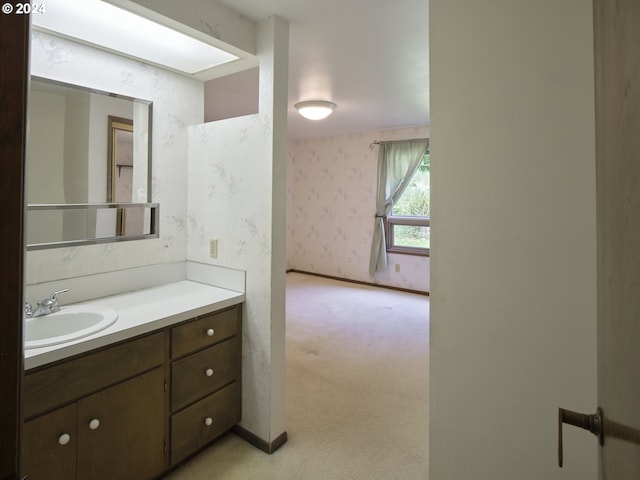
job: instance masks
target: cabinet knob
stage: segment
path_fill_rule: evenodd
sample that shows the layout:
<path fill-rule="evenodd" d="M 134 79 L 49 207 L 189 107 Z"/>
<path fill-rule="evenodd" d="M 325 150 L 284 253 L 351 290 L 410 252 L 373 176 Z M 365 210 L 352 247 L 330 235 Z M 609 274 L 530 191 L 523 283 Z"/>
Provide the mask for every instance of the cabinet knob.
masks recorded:
<path fill-rule="evenodd" d="M 213 419 L 210 417 L 206 417 L 204 421 L 204 424 L 207 426 L 211 426 L 213 423 Z"/>
<path fill-rule="evenodd" d="M 214 335 L 215 334 L 215 330 L 211 328 L 208 328 L 206 332 L 207 336 L 211 336 L 210 337 Z"/>
<path fill-rule="evenodd" d="M 92 419 L 89 423 L 89 428 L 92 430 L 96 430 L 100 425 L 100 421 L 97 419 Z"/>
<path fill-rule="evenodd" d="M 65 433 L 61 435 L 60 436 L 58 440 L 59 445 L 63 445 L 62 446 L 66 445 L 70 442 L 71 438 L 69 434 Z"/>
<path fill-rule="evenodd" d="M 205 371 L 206 376 L 210 377 L 212 376 L 214 372 L 213 373 L 213 369 L 209 368 L 208 367 Z"/>

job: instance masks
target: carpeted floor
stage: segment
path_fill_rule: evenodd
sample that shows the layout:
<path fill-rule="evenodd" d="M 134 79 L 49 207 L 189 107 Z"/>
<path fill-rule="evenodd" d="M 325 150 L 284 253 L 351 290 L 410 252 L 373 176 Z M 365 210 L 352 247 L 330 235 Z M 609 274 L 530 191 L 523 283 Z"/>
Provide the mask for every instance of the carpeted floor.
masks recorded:
<path fill-rule="evenodd" d="M 287 276 L 287 378 L 286 401 L 288 442 L 272 455 L 267 455 L 233 434 L 229 434 L 166 478 L 173 480 L 221 479 L 226 480 L 328 480 L 332 479 L 359 480 L 423 480 L 427 478 L 428 443 L 428 339 L 429 299 L 425 296 L 359 285 L 291 272 Z"/>

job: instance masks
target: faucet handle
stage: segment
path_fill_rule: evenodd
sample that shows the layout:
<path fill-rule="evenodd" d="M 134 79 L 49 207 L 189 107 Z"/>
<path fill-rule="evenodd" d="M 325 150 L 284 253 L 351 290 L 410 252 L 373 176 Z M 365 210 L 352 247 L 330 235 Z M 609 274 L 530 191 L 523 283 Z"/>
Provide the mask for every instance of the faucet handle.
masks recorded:
<path fill-rule="evenodd" d="M 56 296 L 59 294 L 68 292 L 70 290 L 68 289 L 64 289 L 55 292 L 51 294 L 50 299 L 57 302 Z"/>
<path fill-rule="evenodd" d="M 69 292 L 69 289 L 62 289 L 64 290 L 57 291 L 51 294 L 50 297 L 38 302 L 38 306 L 44 308 L 47 313 L 53 313 L 59 311 L 60 309 L 57 298 L 55 297 L 59 294 Z"/>
<path fill-rule="evenodd" d="M 32 317 L 33 311 L 32 305 L 27 301 L 25 299 L 25 303 L 24 307 L 25 311 L 25 316 L 28 318 Z"/>

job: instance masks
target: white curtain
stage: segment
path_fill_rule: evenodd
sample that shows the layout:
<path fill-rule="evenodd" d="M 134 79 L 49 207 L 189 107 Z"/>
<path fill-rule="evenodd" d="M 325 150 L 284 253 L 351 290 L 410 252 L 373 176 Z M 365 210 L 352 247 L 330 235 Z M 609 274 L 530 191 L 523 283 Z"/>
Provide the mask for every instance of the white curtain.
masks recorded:
<path fill-rule="evenodd" d="M 378 167 L 378 180 L 375 218 L 370 263 L 370 273 L 373 277 L 375 272 L 386 269 L 387 265 L 386 240 L 384 229 L 384 220 L 391 210 L 394 204 L 402 195 L 421 162 L 423 155 L 427 152 L 429 145 L 429 139 L 413 139 L 409 140 L 380 142 L 379 146 Z"/>

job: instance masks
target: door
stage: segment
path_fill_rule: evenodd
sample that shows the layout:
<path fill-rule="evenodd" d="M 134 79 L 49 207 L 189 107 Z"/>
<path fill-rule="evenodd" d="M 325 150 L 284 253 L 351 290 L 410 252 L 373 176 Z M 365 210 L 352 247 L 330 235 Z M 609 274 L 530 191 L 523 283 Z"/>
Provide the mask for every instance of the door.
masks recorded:
<path fill-rule="evenodd" d="M 601 449 L 599 479 L 604 480 L 635 480 L 640 478 L 640 398 L 640 50 L 640 0 L 594 0 L 594 24 L 596 107 L 597 258 L 598 294 L 598 401 L 603 412 L 604 444 Z"/>
<path fill-rule="evenodd" d="M 0 409 L 0 479 L 18 479 L 19 466 L 20 391 L 22 372 L 22 356 L 23 279 L 22 267 L 24 249 L 22 223 L 24 207 L 23 193 L 27 82 L 28 78 L 29 15 L 4 14 L 0 14 L 0 155 L 2 170 L 0 177 L 0 204 L 2 208 L 2 220 L 0 224 L 0 262 L 2 269 L 0 280 L 0 382 L 2 388 L 2 405 Z"/>

